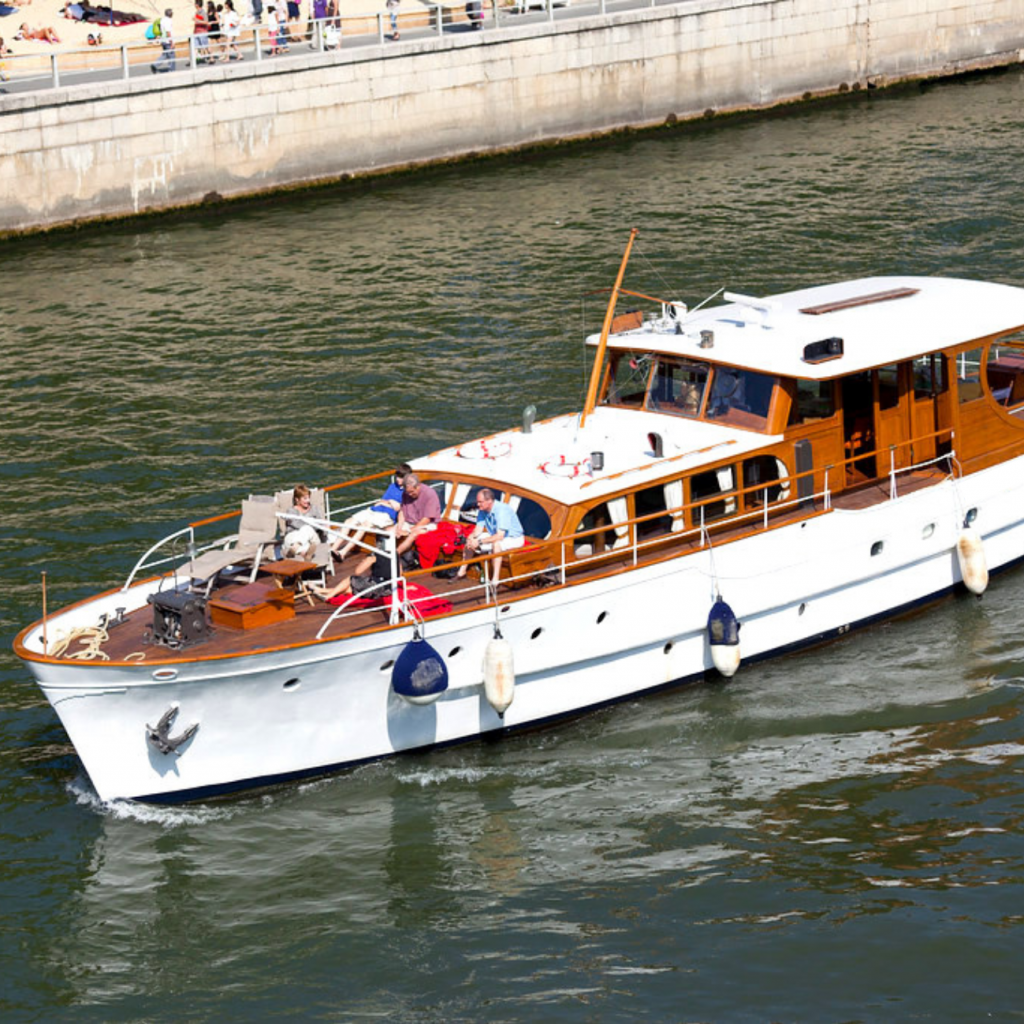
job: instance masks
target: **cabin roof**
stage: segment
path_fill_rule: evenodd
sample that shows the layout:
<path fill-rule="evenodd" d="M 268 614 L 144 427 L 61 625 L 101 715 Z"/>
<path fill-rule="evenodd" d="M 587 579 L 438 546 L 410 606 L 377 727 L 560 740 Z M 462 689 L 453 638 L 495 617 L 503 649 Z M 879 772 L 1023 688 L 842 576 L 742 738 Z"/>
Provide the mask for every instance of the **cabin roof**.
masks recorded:
<path fill-rule="evenodd" d="M 658 351 L 789 377 L 826 380 L 927 354 L 1024 325 L 1024 288 L 959 279 L 926 277 L 872 277 L 809 288 L 758 299 L 727 296 L 741 300 L 683 315 L 678 325 L 668 318 L 645 322 L 641 327 L 612 335 L 608 343 L 614 347 Z M 804 361 L 804 347 L 810 343 L 838 337 L 843 340 L 843 356 L 815 364 Z M 712 348 L 699 348 L 701 330 L 715 333 Z M 588 344 L 597 345 L 598 335 L 586 339 Z"/>
<path fill-rule="evenodd" d="M 642 488 L 671 475 L 677 476 L 698 466 L 737 458 L 781 439 L 777 436 L 736 429 L 728 426 L 644 411 L 600 406 L 588 417 L 582 431 L 578 429 L 579 414 L 565 415 L 536 424 L 528 435 L 517 428 L 486 439 L 487 450 L 496 457 L 481 457 L 478 441 L 445 449 L 414 461 L 415 470 L 426 475 L 456 473 L 484 482 L 489 481 L 547 496 L 566 505 L 588 502 L 624 489 Z M 572 476 L 572 464 L 596 451 L 603 452 L 604 469 L 593 473 L 588 465 Z M 647 435 L 655 431 L 663 438 L 663 457 L 656 458 Z M 563 455 L 570 465 L 557 465 Z"/>

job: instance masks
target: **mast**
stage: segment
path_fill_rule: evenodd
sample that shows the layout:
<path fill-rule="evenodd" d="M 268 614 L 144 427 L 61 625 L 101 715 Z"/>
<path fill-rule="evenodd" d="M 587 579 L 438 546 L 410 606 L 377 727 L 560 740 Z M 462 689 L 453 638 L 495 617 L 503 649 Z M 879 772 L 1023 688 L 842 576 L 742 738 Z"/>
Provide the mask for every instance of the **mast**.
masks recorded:
<path fill-rule="evenodd" d="M 599 343 L 593 366 L 586 399 L 580 422 L 581 429 L 585 424 L 587 416 L 592 413 L 596 403 L 598 389 L 602 372 L 608 337 L 619 293 L 631 251 L 638 229 L 632 228 L 615 283 L 612 289 L 604 320 Z"/>

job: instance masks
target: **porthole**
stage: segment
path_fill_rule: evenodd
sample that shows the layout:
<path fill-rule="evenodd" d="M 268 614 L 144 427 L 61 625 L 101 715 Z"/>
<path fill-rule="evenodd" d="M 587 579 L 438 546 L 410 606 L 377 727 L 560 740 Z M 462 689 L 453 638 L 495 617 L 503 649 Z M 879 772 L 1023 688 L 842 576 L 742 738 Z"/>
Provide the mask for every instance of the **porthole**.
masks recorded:
<path fill-rule="evenodd" d="M 453 658 L 459 654 L 460 654 L 462 650 L 461 646 L 457 646 L 450 650 L 448 655 L 449 659 Z"/>
<path fill-rule="evenodd" d="M 174 669 L 160 669 L 152 673 L 152 677 L 155 681 L 162 682 L 168 682 L 177 679 L 179 673 Z"/>
<path fill-rule="evenodd" d="M 871 556 L 874 557 L 880 555 L 884 548 L 884 541 L 877 541 L 872 544 L 870 552 Z"/>
<path fill-rule="evenodd" d="M 394 660 L 389 660 L 382 664 L 380 668 L 381 672 L 389 671 L 394 665 Z"/>
<path fill-rule="evenodd" d="M 534 629 L 530 636 L 531 639 L 537 639 L 541 635 L 543 631 L 543 627 L 539 627 Z"/>
<path fill-rule="evenodd" d="M 973 524 L 977 518 L 978 514 L 978 510 L 976 507 L 968 510 L 965 517 L 965 525 L 969 526 Z"/>
<path fill-rule="evenodd" d="M 300 680 L 297 678 L 291 678 L 283 683 L 283 689 L 286 691 L 293 691 L 299 688 L 300 684 Z"/>
<path fill-rule="evenodd" d="M 931 538 L 935 531 L 935 523 L 928 523 L 922 530 L 922 539 L 925 540 Z"/>
<path fill-rule="evenodd" d="M 665 644 L 663 649 L 663 653 L 667 655 L 670 654 L 674 646 L 673 642 L 670 641 Z"/>
<path fill-rule="evenodd" d="M 510 606 L 505 605 L 507 606 L 503 606 L 500 610 L 502 614 L 508 613 L 510 610 Z"/>
<path fill-rule="evenodd" d="M 608 615 L 607 611 L 602 611 L 597 618 L 597 624 L 600 624 L 604 622 Z"/>
<path fill-rule="evenodd" d="M 805 613 L 807 604 L 802 602 L 799 606 L 798 611 L 798 615 L 802 616 Z"/>

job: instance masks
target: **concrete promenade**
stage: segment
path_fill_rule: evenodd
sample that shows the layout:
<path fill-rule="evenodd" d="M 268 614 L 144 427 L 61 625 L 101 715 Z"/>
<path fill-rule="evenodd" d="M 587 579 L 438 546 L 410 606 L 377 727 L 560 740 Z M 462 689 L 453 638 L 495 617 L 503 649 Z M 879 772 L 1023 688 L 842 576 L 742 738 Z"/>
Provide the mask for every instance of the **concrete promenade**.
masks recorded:
<path fill-rule="evenodd" d="M 566 139 L 744 109 L 759 109 L 814 96 L 1017 62 L 1024 58 L 1024 0 L 685 0 L 681 3 L 556 19 L 504 24 L 496 30 L 403 36 L 399 43 L 362 45 L 280 61 L 250 61 L 176 73 L 0 96 L 0 234 L 27 232 L 101 218 L 123 216 Z"/>

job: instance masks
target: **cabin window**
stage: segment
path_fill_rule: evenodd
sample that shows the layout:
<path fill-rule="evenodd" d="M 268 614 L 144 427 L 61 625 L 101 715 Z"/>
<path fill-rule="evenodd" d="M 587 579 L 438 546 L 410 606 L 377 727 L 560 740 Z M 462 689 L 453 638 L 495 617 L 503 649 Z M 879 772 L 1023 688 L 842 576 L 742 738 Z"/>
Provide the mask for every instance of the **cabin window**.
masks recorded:
<path fill-rule="evenodd" d="M 637 524 L 638 541 L 641 541 L 670 533 L 673 528 L 673 517 L 667 514 L 666 493 L 667 487 L 657 486 L 637 492 L 634 497 L 635 506 L 634 516 L 638 519 L 649 516 L 653 517 Z"/>
<path fill-rule="evenodd" d="M 611 361 L 611 377 L 607 395 L 605 400 L 606 404 L 632 406 L 639 407 L 643 405 L 649 379 L 654 362 L 654 357 L 648 353 L 614 352 Z"/>
<path fill-rule="evenodd" d="M 769 504 L 789 497 L 788 480 L 785 484 L 782 480 L 788 476 L 788 472 L 784 464 L 774 456 L 760 455 L 745 460 L 743 464 L 743 474 L 744 488 L 757 488 L 744 494 L 746 507 L 759 507 L 763 505 L 766 491 Z"/>
<path fill-rule="evenodd" d="M 647 408 L 654 411 L 695 418 L 700 414 L 710 368 L 705 364 L 682 359 L 662 358 L 658 361 L 647 403 Z"/>
<path fill-rule="evenodd" d="M 983 389 L 980 377 L 982 349 L 977 348 L 959 353 L 956 357 L 958 402 L 962 404 L 975 400 L 983 396 Z"/>
<path fill-rule="evenodd" d="M 1024 410 L 1024 337 L 1015 336 L 1001 339 L 990 347 L 986 367 L 986 376 L 993 398 L 1007 410 Z"/>
<path fill-rule="evenodd" d="M 790 411 L 789 426 L 828 418 L 834 415 L 836 409 L 834 383 L 829 381 L 795 380 L 796 394 Z"/>
<path fill-rule="evenodd" d="M 482 487 L 487 486 L 494 493 L 496 500 L 504 500 L 503 492 L 493 484 L 476 484 L 460 483 L 454 486 L 454 495 L 451 509 L 447 517 L 465 523 L 475 523 L 478 511 L 476 503 L 477 494 Z M 446 484 L 446 489 L 451 490 L 451 484 Z"/>
<path fill-rule="evenodd" d="M 762 429 L 766 427 L 775 378 L 758 373 L 726 367 L 715 367 L 705 414 L 706 419 L 751 429 Z"/>
<path fill-rule="evenodd" d="M 895 364 L 881 367 L 876 371 L 877 375 L 879 392 L 879 406 L 881 410 L 889 410 L 897 407 L 899 403 L 899 366 Z"/>
<path fill-rule="evenodd" d="M 690 503 L 697 503 L 716 496 L 729 494 L 735 491 L 735 469 L 731 466 L 727 466 L 696 474 L 690 478 Z M 718 501 L 708 501 L 691 510 L 692 521 L 695 526 L 700 525 L 701 521 L 708 522 L 736 512 L 736 501 L 734 493 Z"/>
<path fill-rule="evenodd" d="M 934 398 L 948 390 L 948 383 L 944 358 L 938 354 L 931 354 L 917 358 L 913 363 L 914 396 L 918 400 L 922 400 Z"/>
<path fill-rule="evenodd" d="M 627 499 L 623 497 L 599 504 L 587 511 L 577 527 L 577 534 L 593 530 L 600 531 L 579 539 L 574 546 L 575 555 L 582 558 L 603 553 L 621 547 L 627 546 L 629 542 L 628 509 Z M 600 527 L 609 527 L 602 531 Z"/>
<path fill-rule="evenodd" d="M 546 539 L 551 534 L 551 522 L 549 514 L 542 505 L 530 498 L 513 494 L 508 497 L 508 503 L 516 513 L 525 535 L 532 538 Z"/>

